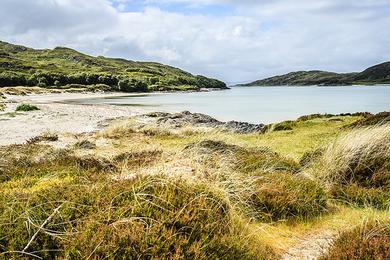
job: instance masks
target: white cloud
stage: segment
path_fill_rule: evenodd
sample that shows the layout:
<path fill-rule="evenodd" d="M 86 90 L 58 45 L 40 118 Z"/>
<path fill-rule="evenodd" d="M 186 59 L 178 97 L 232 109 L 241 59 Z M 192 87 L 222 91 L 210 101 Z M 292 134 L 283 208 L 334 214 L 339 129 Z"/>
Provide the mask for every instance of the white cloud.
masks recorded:
<path fill-rule="evenodd" d="M 192 15 L 168 12 L 157 8 L 147 8 L 143 11 L 135 12 L 124 12 L 126 4 L 131 4 L 130 0 L 116 0 L 116 9 L 108 0 L 91 0 L 87 1 L 71 0 L 0 0 L 1 10 L 0 39 L 40 48 L 63 45 L 96 55 L 116 56 L 125 58 L 158 61 L 186 69 L 192 72 L 221 78 L 227 81 L 243 81 L 299 69 L 323 69 L 339 71 L 359 70 L 374 63 L 390 59 L 390 33 L 388 29 L 390 25 L 390 5 L 387 0 L 338 1 L 334 0 L 279 0 L 275 1 L 265 0 L 260 1 L 208 0 L 193 1 L 187 0 L 163 0 L 167 2 L 179 2 L 192 5 L 227 4 L 235 8 L 235 12 L 229 15 L 219 16 L 196 14 Z"/>

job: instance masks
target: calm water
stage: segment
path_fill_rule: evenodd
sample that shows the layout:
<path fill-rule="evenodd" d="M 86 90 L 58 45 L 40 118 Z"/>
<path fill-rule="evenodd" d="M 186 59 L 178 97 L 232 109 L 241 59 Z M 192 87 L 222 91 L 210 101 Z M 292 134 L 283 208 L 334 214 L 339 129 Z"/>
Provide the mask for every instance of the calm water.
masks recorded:
<path fill-rule="evenodd" d="M 187 110 L 193 112 L 198 112 L 210 115 L 220 120 L 231 120 L 244 121 L 256 123 L 269 123 L 292 119 L 304 115 L 316 113 L 331 113 L 335 114 L 339 113 L 356 112 L 373 112 L 390 111 L 390 86 L 346 86 L 341 87 L 235 87 L 230 90 L 208 92 L 186 93 L 149 94 L 138 96 L 129 96 L 110 98 L 79 100 L 77 102 L 89 104 L 99 103 L 121 105 L 144 106 L 149 110 L 154 111 L 165 111 L 174 112 Z"/>

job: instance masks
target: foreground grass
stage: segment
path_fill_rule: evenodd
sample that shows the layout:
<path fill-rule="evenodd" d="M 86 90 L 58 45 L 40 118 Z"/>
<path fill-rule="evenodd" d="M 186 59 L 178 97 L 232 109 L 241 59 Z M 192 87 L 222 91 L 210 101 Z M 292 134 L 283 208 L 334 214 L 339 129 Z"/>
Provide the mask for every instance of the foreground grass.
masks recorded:
<path fill-rule="evenodd" d="M 276 259 L 305 240 L 312 240 L 318 235 L 328 234 L 333 238 L 369 220 L 384 221 L 389 218 L 388 208 L 367 204 L 356 204 L 353 200 L 337 197 L 333 187 L 341 187 L 344 192 L 350 185 L 334 177 L 331 167 L 324 166 L 324 159 L 336 162 L 350 155 L 343 152 L 335 158 L 329 154 L 340 143 L 362 133 L 344 127 L 360 119 L 357 115 L 333 118 L 315 118 L 305 121 L 293 122 L 287 130 L 245 135 L 206 129 L 187 128 L 173 129 L 141 124 L 133 120 L 119 122 L 87 139 L 81 139 L 66 149 L 56 149 L 40 143 L 49 140 L 55 142 L 59 137 L 48 135 L 35 138 L 27 144 L 0 148 L 0 256 L 4 258 L 16 257 L 51 258 L 55 257 L 76 259 L 85 258 L 187 258 Z M 364 156 L 367 164 L 385 158 L 377 169 L 386 170 L 388 152 L 384 141 L 376 141 L 375 150 L 381 150 L 380 157 Z M 387 133 L 383 127 L 367 131 L 383 138 Z M 388 195 L 381 181 L 375 188 Z M 331 248 L 337 256 L 337 241 Z M 305 154 L 305 165 L 298 163 Z M 354 158 L 360 158 L 362 153 L 356 153 Z M 334 166 L 340 171 L 345 168 Z"/>

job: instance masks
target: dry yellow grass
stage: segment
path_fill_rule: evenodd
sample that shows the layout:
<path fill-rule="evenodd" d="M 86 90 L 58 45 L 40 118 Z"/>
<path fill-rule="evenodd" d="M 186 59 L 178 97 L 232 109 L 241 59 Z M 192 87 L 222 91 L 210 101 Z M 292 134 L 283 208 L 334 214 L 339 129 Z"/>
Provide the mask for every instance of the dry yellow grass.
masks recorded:
<path fill-rule="evenodd" d="M 370 178 L 377 170 L 390 171 L 390 125 L 366 128 L 352 131 L 344 135 L 337 139 L 328 146 L 315 168 L 315 175 L 319 178 L 331 183 L 347 183 L 352 182 L 355 178 L 358 182 L 359 174 L 364 176 L 360 176 Z"/>
<path fill-rule="evenodd" d="M 37 226 L 62 203 L 66 204 L 58 211 L 64 222 L 55 217 L 50 228 L 58 232 L 57 227 L 64 228 L 61 239 L 50 233 L 41 233 L 37 239 L 47 248 L 40 248 L 40 244 L 33 245 L 36 251 L 59 247 L 71 257 L 84 256 L 108 256 L 108 251 L 118 253 L 118 257 L 131 253 L 125 249 L 133 247 L 139 258 L 146 251 L 157 258 L 159 252 L 168 257 L 189 256 L 227 257 L 238 256 L 244 252 L 248 259 L 265 258 L 274 259 L 291 251 L 298 251 L 322 242 L 322 235 L 333 238 L 341 231 L 370 219 L 385 219 L 389 217 L 388 211 L 366 208 L 356 208 L 327 198 L 332 195 L 324 188 L 324 180 L 333 183 L 344 179 L 334 178 L 328 171 L 344 171 L 352 166 L 345 166 L 352 159 L 362 155 L 370 161 L 373 155 L 382 158 L 386 153 L 388 128 L 374 128 L 357 132 L 340 128 L 358 117 L 343 117 L 343 121 L 332 122 L 327 119 L 315 119 L 298 123 L 288 131 L 241 135 L 228 132 L 193 127 L 179 128 L 160 127 L 133 120 L 117 121 L 108 128 L 88 137 L 83 136 L 79 141 L 87 140 L 94 144 L 88 148 L 77 144 L 60 151 L 39 144 L 11 147 L 0 150 L 0 173 L 2 178 L 0 184 L 0 199 L 4 215 L 0 214 L 0 225 L 4 225 L 3 234 L 7 239 L 0 247 L 0 255 L 5 249 L 21 249 L 31 237 L 24 229 L 23 220 L 27 213 Z M 301 155 L 318 147 L 329 145 L 324 155 L 303 173 L 297 162 Z M 319 255 L 319 249 L 313 246 L 312 255 Z M 42 256 L 51 257 L 50 253 L 38 252 Z M 146 245 L 147 241 L 154 241 L 154 246 Z M 170 238 L 178 236 L 177 243 Z M 40 205 L 35 211 L 34 204 Z M 171 246 L 174 250 L 167 249 L 167 245 Z"/>

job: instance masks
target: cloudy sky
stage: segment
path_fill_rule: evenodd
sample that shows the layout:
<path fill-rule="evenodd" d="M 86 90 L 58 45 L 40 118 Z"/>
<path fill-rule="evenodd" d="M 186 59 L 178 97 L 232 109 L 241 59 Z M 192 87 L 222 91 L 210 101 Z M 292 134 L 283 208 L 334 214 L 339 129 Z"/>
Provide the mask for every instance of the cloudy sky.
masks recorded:
<path fill-rule="evenodd" d="M 216 77 L 231 83 L 248 81 L 264 77 L 296 70 L 322 69 L 340 72 L 357 71 L 374 64 L 390 60 L 390 0 L 196 0 L 0 0 L 0 40 L 21 44 L 37 48 L 52 48 L 56 46 L 67 46 L 89 54 L 141 60 L 157 61 L 185 69 L 193 73 Z"/>

